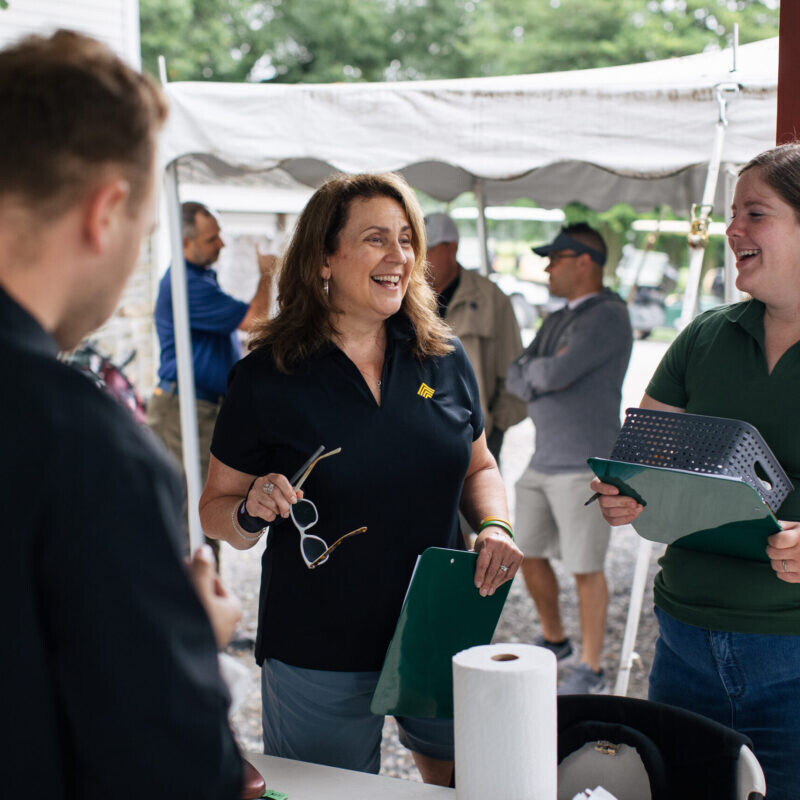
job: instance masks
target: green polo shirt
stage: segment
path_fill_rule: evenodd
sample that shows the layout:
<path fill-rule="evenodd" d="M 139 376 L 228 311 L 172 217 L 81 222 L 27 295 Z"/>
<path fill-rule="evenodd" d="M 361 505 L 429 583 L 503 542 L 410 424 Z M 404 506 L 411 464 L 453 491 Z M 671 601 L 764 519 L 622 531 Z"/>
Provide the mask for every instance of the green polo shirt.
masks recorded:
<path fill-rule="evenodd" d="M 789 348 L 769 375 L 764 350 L 764 304 L 752 300 L 714 309 L 698 316 L 677 338 L 663 358 L 647 388 L 648 395 L 662 403 L 685 408 L 686 412 L 739 419 L 754 425 L 770 446 L 795 487 L 775 515 L 782 520 L 800 520 L 800 408 L 800 342 Z M 656 605 L 682 622 L 710 629 L 745 633 L 800 634 L 800 585 L 779 581 L 769 564 L 668 546 L 654 585 Z"/>

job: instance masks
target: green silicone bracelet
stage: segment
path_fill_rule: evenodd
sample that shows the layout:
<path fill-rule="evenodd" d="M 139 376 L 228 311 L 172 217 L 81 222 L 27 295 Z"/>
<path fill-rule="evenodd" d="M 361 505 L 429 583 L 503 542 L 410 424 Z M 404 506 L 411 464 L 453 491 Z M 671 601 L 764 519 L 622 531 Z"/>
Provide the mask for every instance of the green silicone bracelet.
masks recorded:
<path fill-rule="evenodd" d="M 506 523 L 495 520 L 489 520 L 482 523 L 478 531 L 479 535 L 485 528 L 495 526 L 500 528 L 506 532 L 512 540 L 514 540 L 514 536 L 512 528 L 508 525 Z"/>

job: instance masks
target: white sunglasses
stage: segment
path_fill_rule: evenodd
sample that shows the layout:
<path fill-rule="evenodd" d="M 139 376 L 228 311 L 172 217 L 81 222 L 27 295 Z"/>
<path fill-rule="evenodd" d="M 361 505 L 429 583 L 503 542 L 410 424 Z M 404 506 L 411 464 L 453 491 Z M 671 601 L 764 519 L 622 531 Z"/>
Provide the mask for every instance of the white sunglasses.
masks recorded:
<path fill-rule="evenodd" d="M 367 527 L 363 526 L 345 534 L 329 546 L 321 537 L 305 532 L 317 523 L 319 518 L 318 511 L 314 503 L 310 500 L 303 498 L 290 506 L 290 516 L 300 535 L 300 552 L 304 562 L 309 569 L 313 569 L 325 563 L 333 551 L 347 538 L 367 531 Z M 320 446 L 317 450 L 292 479 L 293 488 L 295 492 L 300 488 L 318 462 L 323 459 L 341 452 L 340 446 L 328 452 L 324 452 L 324 446 Z"/>

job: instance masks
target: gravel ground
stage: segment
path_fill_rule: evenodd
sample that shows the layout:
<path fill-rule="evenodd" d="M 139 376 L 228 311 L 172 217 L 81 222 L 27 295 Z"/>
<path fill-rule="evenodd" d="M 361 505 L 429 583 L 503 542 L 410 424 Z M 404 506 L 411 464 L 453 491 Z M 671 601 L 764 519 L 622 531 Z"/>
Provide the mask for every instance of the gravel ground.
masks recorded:
<path fill-rule="evenodd" d="M 609 688 L 613 691 L 619 664 L 634 569 L 640 540 L 631 527 L 614 529 L 606 563 L 606 574 L 609 584 L 610 601 L 606 629 L 605 666 Z M 223 552 L 223 576 L 225 583 L 237 593 L 243 605 L 243 618 L 240 628 L 240 637 L 255 639 L 260 565 L 263 545 L 259 544 L 250 551 L 242 552 L 225 546 Z M 261 735 L 260 672 L 254 661 L 252 646 L 229 647 L 228 652 L 246 666 L 251 674 L 250 689 L 231 719 L 236 737 L 243 751 L 262 752 Z M 647 587 L 635 650 L 640 654 L 631 671 L 627 695 L 643 699 L 647 693 L 647 682 L 657 630 L 652 610 L 652 582 L 663 547 L 655 545 L 651 554 Z M 493 640 L 497 642 L 530 642 L 541 631 L 537 616 L 522 579 L 519 575 L 514 581 Z M 508 490 L 513 519 L 513 484 L 527 465 L 532 449 L 533 427 L 528 419 L 507 432 L 501 457 L 501 469 Z M 637 342 L 623 393 L 623 408 L 637 404 L 646 382 L 667 345 L 654 342 Z M 384 727 L 381 774 L 414 780 L 420 780 L 410 755 L 399 743 L 394 719 L 388 718 Z M 575 643 L 580 637 L 576 596 L 572 578 L 562 572 L 557 562 L 555 566 L 561 586 L 562 612 L 566 629 Z M 567 674 L 575 659 L 574 655 L 559 671 L 559 679 Z"/>

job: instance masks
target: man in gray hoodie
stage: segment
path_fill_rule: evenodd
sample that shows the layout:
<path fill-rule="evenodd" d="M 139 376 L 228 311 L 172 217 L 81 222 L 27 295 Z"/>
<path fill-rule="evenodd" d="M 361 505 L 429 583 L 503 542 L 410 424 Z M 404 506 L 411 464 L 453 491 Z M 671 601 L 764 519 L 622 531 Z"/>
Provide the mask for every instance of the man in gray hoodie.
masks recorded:
<path fill-rule="evenodd" d="M 632 334 L 627 308 L 619 296 L 602 286 L 606 249 L 602 237 L 584 222 L 564 227 L 552 243 L 533 249 L 536 254 L 549 257 L 548 273 L 551 294 L 568 300 L 565 307 L 547 318 L 530 347 L 508 368 L 506 387 L 527 402 L 527 409 L 535 427 L 535 450 L 529 466 L 516 485 L 516 541 L 525 555 L 522 572 L 541 619 L 542 635 L 534 643 L 551 649 L 560 660 L 572 654 L 572 645 L 563 628 L 559 606 L 559 585 L 549 559 L 561 558 L 565 568 L 576 577 L 582 642 L 581 661 L 561 686 L 561 693 L 601 692 L 605 687 L 605 676 L 601 664 L 608 591 L 603 569 L 610 528 L 589 508 L 584 507 L 587 480 L 593 478 L 585 460 L 592 456 L 609 456 L 620 427 L 621 387 L 632 349 Z"/>

